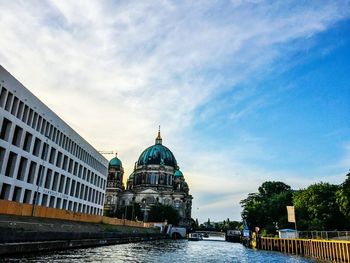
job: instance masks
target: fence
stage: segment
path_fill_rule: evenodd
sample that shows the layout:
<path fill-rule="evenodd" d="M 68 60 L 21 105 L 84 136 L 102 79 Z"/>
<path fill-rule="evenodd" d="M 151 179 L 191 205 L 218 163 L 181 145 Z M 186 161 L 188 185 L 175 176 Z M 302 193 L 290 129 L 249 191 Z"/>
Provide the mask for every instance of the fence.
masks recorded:
<path fill-rule="evenodd" d="M 314 239 L 333 240 L 350 240 L 350 231 L 298 231 L 298 234 L 299 238 L 304 239 Z"/>
<path fill-rule="evenodd" d="M 303 239 L 294 239 L 272 238 L 263 237 L 259 239 L 257 249 L 267 250 L 278 251 L 286 253 L 293 254 L 310 257 L 323 260 L 329 260 L 337 262 L 350 262 L 350 241 L 325 240 Z"/>
<path fill-rule="evenodd" d="M 146 223 L 138 221 L 132 221 L 124 219 L 112 218 L 103 216 L 80 213 L 59 209 L 51 208 L 40 206 L 35 206 L 35 217 L 58 219 L 75 221 L 93 223 L 101 223 L 113 225 L 121 225 L 135 227 L 146 227 L 144 228 L 152 227 L 153 223 Z M 0 200 L 0 214 L 14 215 L 23 216 L 32 216 L 33 210 L 33 205 L 4 200 Z"/>

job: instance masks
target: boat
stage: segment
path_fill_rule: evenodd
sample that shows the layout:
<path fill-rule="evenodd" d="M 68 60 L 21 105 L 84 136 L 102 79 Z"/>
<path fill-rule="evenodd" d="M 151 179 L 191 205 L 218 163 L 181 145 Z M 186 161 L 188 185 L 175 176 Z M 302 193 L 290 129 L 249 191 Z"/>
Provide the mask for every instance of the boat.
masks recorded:
<path fill-rule="evenodd" d="M 209 233 L 205 232 L 203 235 L 204 238 L 209 238 Z"/>
<path fill-rule="evenodd" d="M 191 241 L 199 241 L 203 239 L 202 234 L 198 233 L 190 233 L 188 237 L 188 240 Z"/>
<path fill-rule="evenodd" d="M 225 240 L 231 242 L 241 242 L 241 237 L 242 235 L 240 230 L 227 230 L 226 234 L 225 235 Z"/>

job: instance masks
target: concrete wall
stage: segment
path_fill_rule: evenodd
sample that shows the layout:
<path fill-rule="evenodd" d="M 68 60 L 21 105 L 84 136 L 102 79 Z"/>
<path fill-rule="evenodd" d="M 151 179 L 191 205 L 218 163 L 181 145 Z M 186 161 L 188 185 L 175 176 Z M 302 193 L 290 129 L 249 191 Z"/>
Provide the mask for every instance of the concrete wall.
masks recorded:
<path fill-rule="evenodd" d="M 37 217 L 58 219 L 84 222 L 93 223 L 101 223 L 113 225 L 121 225 L 135 227 L 151 227 L 154 225 L 151 223 L 146 223 L 137 221 L 133 221 L 121 219 L 102 216 L 79 213 L 66 210 L 51 208 L 40 206 L 35 206 L 34 216 Z M 11 201 L 4 200 L 0 200 L 0 214 L 10 215 L 29 216 L 33 216 L 33 205 L 25 204 L 20 203 Z"/>

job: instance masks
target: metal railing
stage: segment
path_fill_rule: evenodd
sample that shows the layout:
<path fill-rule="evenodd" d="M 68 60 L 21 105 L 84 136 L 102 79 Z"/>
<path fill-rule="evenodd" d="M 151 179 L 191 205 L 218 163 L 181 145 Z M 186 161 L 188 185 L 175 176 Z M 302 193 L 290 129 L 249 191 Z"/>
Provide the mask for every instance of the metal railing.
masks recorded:
<path fill-rule="evenodd" d="M 302 239 L 314 239 L 333 240 L 350 240 L 350 231 L 298 231 L 298 237 Z"/>

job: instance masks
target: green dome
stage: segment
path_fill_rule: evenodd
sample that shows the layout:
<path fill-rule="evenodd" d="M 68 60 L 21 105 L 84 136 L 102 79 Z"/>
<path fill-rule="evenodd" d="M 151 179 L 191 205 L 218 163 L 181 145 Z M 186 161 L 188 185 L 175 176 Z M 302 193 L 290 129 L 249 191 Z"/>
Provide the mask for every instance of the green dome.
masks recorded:
<path fill-rule="evenodd" d="M 114 158 L 110 160 L 109 165 L 111 167 L 122 167 L 122 162 L 116 157 L 114 157 Z"/>
<path fill-rule="evenodd" d="M 162 165 L 171 166 L 176 169 L 177 165 L 177 162 L 172 152 L 166 147 L 161 144 L 156 144 L 152 146 L 143 151 L 138 160 L 137 164 L 140 165 Z"/>
<path fill-rule="evenodd" d="M 175 177 L 179 177 L 183 176 L 183 174 L 180 170 L 176 170 L 174 174 Z"/>

